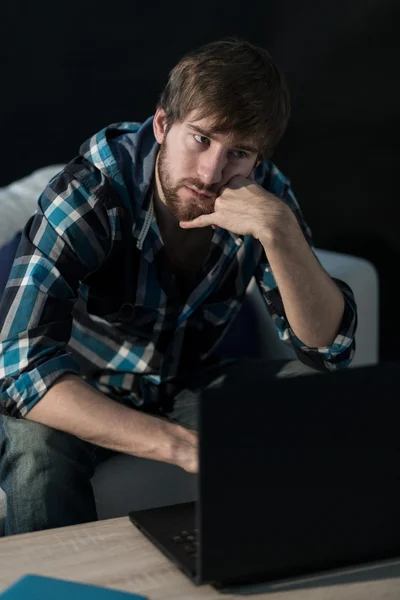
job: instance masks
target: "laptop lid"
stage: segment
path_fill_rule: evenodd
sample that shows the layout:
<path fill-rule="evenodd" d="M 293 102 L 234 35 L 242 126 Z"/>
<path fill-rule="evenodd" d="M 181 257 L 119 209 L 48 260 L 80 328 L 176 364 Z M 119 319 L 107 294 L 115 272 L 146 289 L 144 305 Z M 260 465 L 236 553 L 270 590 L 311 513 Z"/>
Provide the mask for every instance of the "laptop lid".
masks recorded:
<path fill-rule="evenodd" d="M 198 513 L 201 535 L 199 579 L 229 584 L 242 581 L 275 579 L 389 557 L 400 553 L 400 487 L 399 418 L 398 399 L 400 383 L 399 363 L 391 363 L 286 379 L 266 379 L 262 363 L 254 361 L 242 369 L 233 369 L 229 377 L 220 387 L 206 390 L 200 408 L 200 460 Z"/>

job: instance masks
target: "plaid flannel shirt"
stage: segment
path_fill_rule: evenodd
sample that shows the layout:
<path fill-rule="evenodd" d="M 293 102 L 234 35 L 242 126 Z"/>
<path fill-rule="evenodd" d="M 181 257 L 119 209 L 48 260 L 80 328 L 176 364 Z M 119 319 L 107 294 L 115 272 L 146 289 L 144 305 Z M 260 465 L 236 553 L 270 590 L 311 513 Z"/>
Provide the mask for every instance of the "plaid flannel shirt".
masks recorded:
<path fill-rule="evenodd" d="M 0 410 L 6 415 L 23 418 L 59 377 L 67 373 L 78 373 L 91 384 L 111 397 L 137 407 L 145 402 L 137 391 L 138 379 L 157 385 L 198 369 L 209 360 L 241 306 L 249 283 L 254 275 L 282 340 L 292 345 L 301 360 L 319 369 L 332 370 L 348 366 L 354 353 L 354 337 L 357 318 L 353 293 L 345 283 L 335 280 L 345 296 L 345 309 L 339 333 L 330 347 L 310 348 L 295 336 L 289 325 L 278 289 L 261 244 L 249 236 L 240 236 L 218 228 L 214 232 L 208 256 L 192 292 L 186 298 L 179 290 L 176 279 L 168 264 L 154 213 L 151 191 L 158 145 L 154 137 L 151 117 L 144 123 L 118 123 L 105 128 L 83 144 L 78 155 L 49 183 L 39 198 L 36 211 L 25 227 L 0 308 Z M 310 232 L 287 179 L 271 161 L 265 160 L 255 170 L 255 181 L 285 201 L 295 214 L 307 241 L 313 247 Z"/>

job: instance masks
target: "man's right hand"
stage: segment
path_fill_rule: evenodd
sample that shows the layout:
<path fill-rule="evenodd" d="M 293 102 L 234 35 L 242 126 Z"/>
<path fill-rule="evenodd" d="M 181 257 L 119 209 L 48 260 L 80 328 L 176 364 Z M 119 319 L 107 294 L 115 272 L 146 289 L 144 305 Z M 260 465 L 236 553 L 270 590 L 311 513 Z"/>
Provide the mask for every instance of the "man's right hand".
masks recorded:
<path fill-rule="evenodd" d="M 190 473 L 196 473 L 198 469 L 198 437 L 196 432 L 177 423 L 139 411 L 115 402 L 83 381 L 80 377 L 72 374 L 67 374 L 58 380 L 25 417 L 29 419 L 76 436 L 90 443 L 119 452 L 141 457 L 175 464 Z"/>
<path fill-rule="evenodd" d="M 171 447 L 172 451 L 171 462 L 182 468 L 190 473 L 198 473 L 198 435 L 196 431 L 187 428 L 181 425 L 167 421 L 166 424 L 169 435 L 171 435 L 172 443 Z"/>

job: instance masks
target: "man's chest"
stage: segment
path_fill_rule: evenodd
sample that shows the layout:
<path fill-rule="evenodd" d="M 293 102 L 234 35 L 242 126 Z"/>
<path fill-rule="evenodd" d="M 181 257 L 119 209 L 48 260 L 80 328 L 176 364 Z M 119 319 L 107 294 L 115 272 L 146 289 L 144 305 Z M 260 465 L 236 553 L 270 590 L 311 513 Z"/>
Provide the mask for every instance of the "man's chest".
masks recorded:
<path fill-rule="evenodd" d="M 165 236 L 163 240 L 164 244 L 164 250 L 172 271 L 178 278 L 189 281 L 196 277 L 204 265 L 210 251 L 212 235 L 212 231 L 202 230 L 199 232 L 190 232 L 194 235 L 177 235 L 169 237 Z"/>

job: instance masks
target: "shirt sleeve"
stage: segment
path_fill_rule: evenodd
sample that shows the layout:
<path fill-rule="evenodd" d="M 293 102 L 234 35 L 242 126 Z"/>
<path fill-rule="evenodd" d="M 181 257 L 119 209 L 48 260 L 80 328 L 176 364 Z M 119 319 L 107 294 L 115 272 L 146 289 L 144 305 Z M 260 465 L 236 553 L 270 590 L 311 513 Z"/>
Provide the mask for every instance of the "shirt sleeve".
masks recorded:
<path fill-rule="evenodd" d="M 78 297 L 79 282 L 102 264 L 107 253 L 110 239 L 107 212 L 99 200 L 85 188 L 69 173 L 64 170 L 51 180 L 39 198 L 36 212 L 25 226 L 0 307 L 0 413 L 21 419 L 32 409 L 57 379 L 68 372 L 79 374 L 80 368 L 66 348 L 72 330 L 72 310 Z"/>
<path fill-rule="evenodd" d="M 289 324 L 285 311 L 282 299 L 273 274 L 264 251 L 260 259 L 256 279 L 275 325 L 280 339 L 293 347 L 299 360 L 308 365 L 322 371 L 332 371 L 337 369 L 346 368 L 350 364 L 355 352 L 355 335 L 357 324 L 357 308 L 352 290 L 346 283 L 336 278 L 332 278 L 342 292 L 344 299 L 344 312 L 338 333 L 331 346 L 315 347 L 310 347 L 303 343 L 294 333 Z M 278 170 L 276 166 L 270 163 L 271 167 L 268 173 L 268 180 L 264 186 L 268 190 L 284 200 L 294 213 L 306 239 L 317 258 L 310 229 L 305 220 L 302 212 L 290 186 L 289 180 Z"/>

